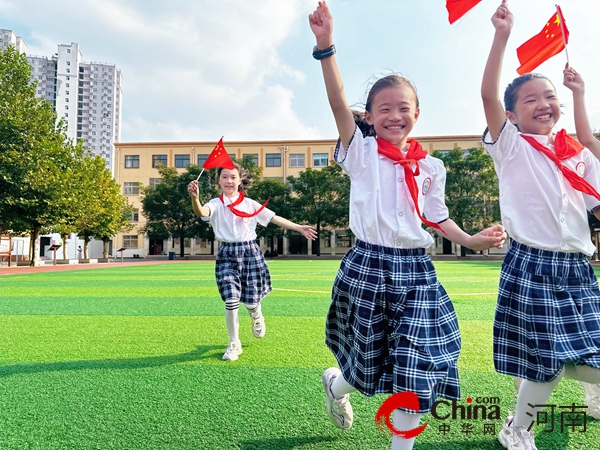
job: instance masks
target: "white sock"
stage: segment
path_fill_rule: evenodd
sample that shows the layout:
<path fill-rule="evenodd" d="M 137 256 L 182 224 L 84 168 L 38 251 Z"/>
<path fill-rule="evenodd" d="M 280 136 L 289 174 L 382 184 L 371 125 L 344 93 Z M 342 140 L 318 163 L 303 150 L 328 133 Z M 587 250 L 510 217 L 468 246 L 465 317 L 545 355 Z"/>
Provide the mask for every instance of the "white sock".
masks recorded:
<path fill-rule="evenodd" d="M 254 309 L 253 307 L 253 309 L 247 306 L 246 306 L 251 318 L 254 319 L 260 318 L 262 316 L 261 305 L 259 302 Z"/>
<path fill-rule="evenodd" d="M 341 374 L 336 377 L 331 385 L 331 392 L 336 399 L 339 399 L 352 392 L 357 390 L 345 380 L 342 374 Z"/>
<path fill-rule="evenodd" d="M 397 409 L 393 413 L 393 424 L 396 429 L 400 431 L 406 431 L 418 427 L 420 422 L 421 414 L 410 414 Z M 392 444 L 391 446 L 392 450 L 412 450 L 416 438 L 405 439 L 395 435 L 392 435 Z"/>
<path fill-rule="evenodd" d="M 513 422 L 514 426 L 527 427 L 537 420 L 537 414 L 542 408 L 534 408 L 528 405 L 545 405 L 555 387 L 558 385 L 564 374 L 564 369 L 553 381 L 546 383 L 538 383 L 527 380 L 523 380 L 519 390 L 517 401 L 516 411 Z"/>
<path fill-rule="evenodd" d="M 582 365 L 566 364 L 565 367 L 565 377 L 573 379 L 590 384 L 600 384 L 600 369 L 595 368 L 588 366 Z"/>
<path fill-rule="evenodd" d="M 239 302 L 226 302 L 226 324 L 230 342 L 239 342 L 239 306 Z"/>

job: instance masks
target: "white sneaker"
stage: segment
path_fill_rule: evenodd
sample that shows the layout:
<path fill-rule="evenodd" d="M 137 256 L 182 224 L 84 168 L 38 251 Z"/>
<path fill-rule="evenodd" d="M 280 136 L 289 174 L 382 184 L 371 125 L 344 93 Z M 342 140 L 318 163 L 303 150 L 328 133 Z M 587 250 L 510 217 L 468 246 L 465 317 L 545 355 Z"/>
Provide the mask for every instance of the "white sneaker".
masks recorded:
<path fill-rule="evenodd" d="M 600 384 L 592 384 L 584 382 L 580 382 L 585 392 L 586 396 L 586 402 L 588 409 L 588 413 L 597 420 L 600 420 Z"/>
<path fill-rule="evenodd" d="M 254 335 L 256 338 L 260 338 L 264 337 L 266 332 L 266 328 L 264 316 L 261 315 L 260 317 L 256 318 L 251 317 L 252 325 L 252 331 Z"/>
<path fill-rule="evenodd" d="M 336 399 L 331 392 L 331 385 L 336 378 L 341 375 L 341 371 L 336 368 L 329 368 L 323 373 L 322 382 L 326 396 L 326 410 L 328 415 L 331 420 L 338 428 L 347 429 L 351 427 L 353 422 L 353 412 L 352 407 L 349 401 L 349 393 L 339 399 Z"/>
<path fill-rule="evenodd" d="M 237 360 L 239 355 L 243 353 L 241 342 L 237 341 L 239 342 L 230 342 L 225 353 L 224 354 L 222 358 L 222 360 L 228 360 L 233 361 Z"/>
<path fill-rule="evenodd" d="M 513 417 L 509 416 L 504 422 L 503 427 L 498 436 L 499 441 L 503 447 L 509 450 L 537 450 L 534 439 L 533 430 L 527 431 L 527 427 L 518 427 L 513 425 Z"/>

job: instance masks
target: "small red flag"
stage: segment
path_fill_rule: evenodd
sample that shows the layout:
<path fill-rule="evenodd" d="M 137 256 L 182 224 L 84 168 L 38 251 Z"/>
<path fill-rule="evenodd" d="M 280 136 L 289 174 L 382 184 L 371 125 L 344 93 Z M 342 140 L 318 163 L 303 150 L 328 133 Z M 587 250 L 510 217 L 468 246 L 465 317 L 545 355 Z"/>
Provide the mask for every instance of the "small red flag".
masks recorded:
<path fill-rule="evenodd" d="M 205 169 L 210 169 L 215 167 L 219 167 L 231 170 L 235 168 L 234 164 L 223 145 L 223 138 L 221 138 L 214 148 L 202 167 Z"/>
<path fill-rule="evenodd" d="M 561 11 L 559 6 L 557 6 L 557 11 L 546 24 L 541 32 L 520 46 L 517 50 L 518 59 L 521 65 L 516 71 L 521 75 L 530 72 L 542 63 L 563 50 L 568 42 L 569 33 Z"/>
<path fill-rule="evenodd" d="M 449 15 L 448 19 L 451 25 L 452 24 L 462 17 L 477 4 L 482 0 L 446 0 L 446 8 Z"/>

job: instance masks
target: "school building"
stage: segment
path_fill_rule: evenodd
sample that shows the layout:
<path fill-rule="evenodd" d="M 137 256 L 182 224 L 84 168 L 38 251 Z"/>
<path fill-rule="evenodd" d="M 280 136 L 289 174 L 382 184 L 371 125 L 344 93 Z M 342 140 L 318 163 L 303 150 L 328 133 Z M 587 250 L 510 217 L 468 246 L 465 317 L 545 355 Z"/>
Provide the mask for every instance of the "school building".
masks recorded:
<path fill-rule="evenodd" d="M 161 181 L 157 168 L 160 163 L 175 168 L 182 173 L 190 162 L 202 166 L 214 147 L 216 142 L 149 142 L 145 143 L 115 143 L 115 178 L 122 188 L 122 192 L 135 209 L 130 220 L 137 225 L 131 231 L 118 234 L 113 241 L 112 252 L 115 257 L 116 250 L 122 248 L 124 257 L 143 257 L 174 252 L 179 255 L 179 239 L 159 240 L 148 239 L 141 231 L 145 223 L 140 200 L 140 186 L 154 186 Z M 229 141 L 224 144 L 231 157 L 241 159 L 249 154 L 263 170 L 262 179 L 278 179 L 283 181 L 289 176 L 296 176 L 307 168 L 317 169 L 328 166 L 333 159 L 336 140 L 303 140 L 299 141 Z M 435 150 L 449 151 L 457 147 L 464 149 L 482 146 L 481 136 L 477 135 L 456 136 L 416 137 L 430 154 Z M 274 247 L 279 255 L 308 255 L 317 253 L 316 244 L 298 235 L 276 240 Z M 353 243 L 345 230 L 331 230 L 331 237 L 320 240 L 320 255 L 344 255 Z M 216 252 L 216 244 L 200 239 L 185 239 L 186 256 L 211 255 L 211 247 Z M 427 251 L 433 254 L 460 254 L 460 247 L 438 236 L 434 236 L 437 244 Z M 261 248 L 265 251 L 270 248 L 264 238 L 260 241 Z M 489 250 L 503 253 L 507 250 Z"/>

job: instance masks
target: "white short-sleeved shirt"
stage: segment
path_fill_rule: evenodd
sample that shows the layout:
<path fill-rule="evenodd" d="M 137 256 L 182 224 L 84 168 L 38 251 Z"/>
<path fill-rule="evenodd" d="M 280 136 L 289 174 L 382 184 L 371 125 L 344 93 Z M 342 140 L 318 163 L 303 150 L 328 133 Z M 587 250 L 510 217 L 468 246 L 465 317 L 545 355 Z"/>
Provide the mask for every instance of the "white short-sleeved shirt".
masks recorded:
<path fill-rule="evenodd" d="M 488 132 L 483 136 L 483 141 L 494 162 L 499 181 L 502 222 L 509 234 L 520 243 L 539 249 L 564 252 L 581 252 L 591 256 L 596 248 L 591 241 L 586 210 L 591 210 L 600 205 L 600 201 L 573 188 L 553 161 L 531 146 L 526 140 L 521 138 L 516 126 L 507 120 L 498 138 L 493 144 Z M 574 157 L 562 161 L 563 165 L 575 171 L 597 190 L 600 186 L 600 164 L 587 148 Z M 553 151 L 555 146 L 548 144 L 549 137 L 541 135 L 529 135 Z"/>
<path fill-rule="evenodd" d="M 268 225 L 275 215 L 273 211 L 265 207 L 260 213 L 255 216 L 248 218 L 239 217 L 233 214 L 227 205 L 237 200 L 239 194 L 231 200 L 223 195 L 224 203 L 218 198 L 212 199 L 203 206 L 210 208 L 210 215 L 206 217 L 202 217 L 203 220 L 209 221 L 213 228 L 217 240 L 228 243 L 250 241 L 255 240 L 257 236 L 255 230 L 258 223 L 264 226 Z M 237 210 L 249 213 L 252 213 L 259 209 L 262 205 L 255 201 L 246 197 L 240 204 L 235 207 Z"/>
<path fill-rule="evenodd" d="M 334 157 L 351 179 L 350 208 L 350 228 L 357 238 L 367 243 L 389 247 L 404 248 L 426 248 L 434 244 L 433 237 L 423 228 L 404 178 L 404 169 L 402 165 L 394 165 L 390 159 L 378 153 L 377 139 L 370 137 L 364 138 L 358 126 L 348 147 L 344 150 L 338 141 Z M 419 161 L 420 175 L 415 178 L 418 188 L 418 198 L 420 214 L 430 221 L 438 223 L 448 220 L 448 211 L 444 199 L 446 172 L 441 160 L 428 155 Z"/>

